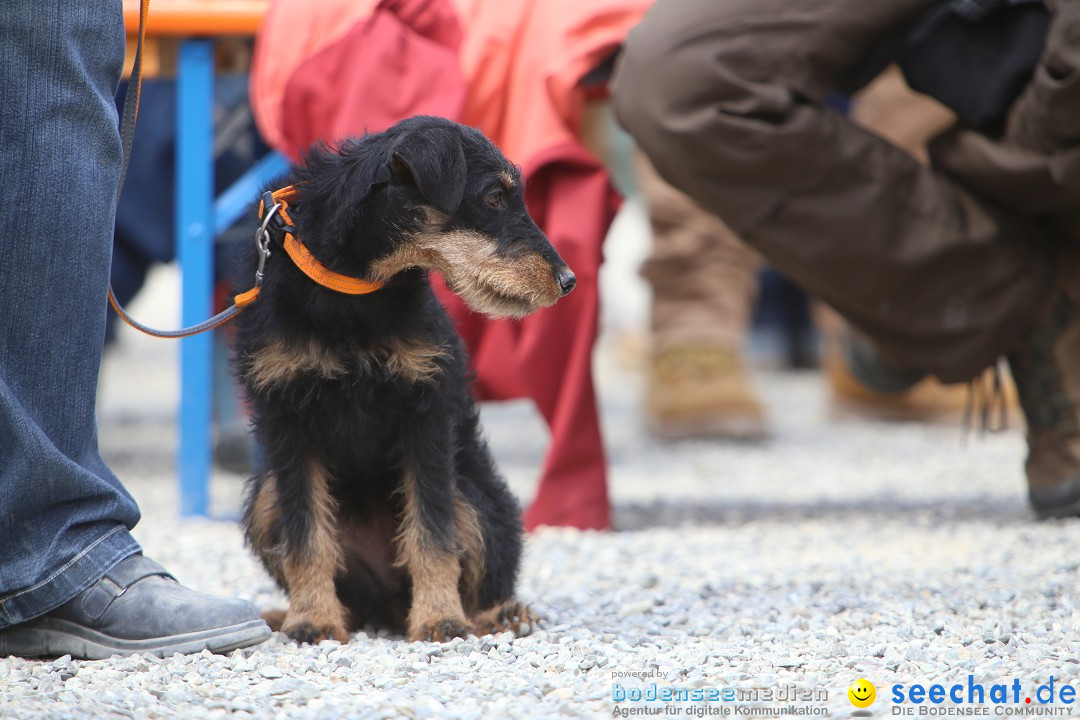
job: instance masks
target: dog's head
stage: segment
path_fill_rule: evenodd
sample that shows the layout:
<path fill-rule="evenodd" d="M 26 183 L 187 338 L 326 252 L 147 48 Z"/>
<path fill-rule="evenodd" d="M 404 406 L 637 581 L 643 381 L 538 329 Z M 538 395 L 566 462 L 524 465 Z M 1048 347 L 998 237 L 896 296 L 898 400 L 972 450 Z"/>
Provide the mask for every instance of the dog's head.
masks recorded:
<path fill-rule="evenodd" d="M 369 168 L 353 178 L 369 188 L 365 215 L 379 215 L 389 230 L 390 241 L 380 245 L 379 256 L 365 258 L 369 278 L 384 281 L 412 267 L 441 271 L 449 287 L 474 310 L 492 316 L 520 317 L 554 303 L 574 288 L 576 277 L 526 211 L 521 173 L 480 131 L 440 118 L 418 117 L 403 121 L 377 136 L 369 136 L 341 149 L 344 154 L 357 153 Z"/>

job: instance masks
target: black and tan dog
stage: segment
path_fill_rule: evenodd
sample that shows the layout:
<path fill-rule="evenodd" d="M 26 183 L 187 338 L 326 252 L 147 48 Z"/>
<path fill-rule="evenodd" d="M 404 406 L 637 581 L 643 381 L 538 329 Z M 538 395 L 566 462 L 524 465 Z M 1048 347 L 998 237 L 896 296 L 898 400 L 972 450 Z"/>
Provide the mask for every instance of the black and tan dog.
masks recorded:
<path fill-rule="evenodd" d="M 244 519 L 247 541 L 290 598 L 281 629 L 296 640 L 347 639 L 347 631 L 369 624 L 405 632 L 409 638 L 441 641 L 473 632 L 526 631 L 537 620 L 514 596 L 522 542 L 519 506 L 498 474 L 481 434 L 462 344 L 429 285 L 427 269 L 436 269 L 472 308 L 487 315 L 519 317 L 552 304 L 573 288 L 575 277 L 525 211 L 521 175 L 480 132 L 436 117 L 409 118 L 382 133 L 343 142 L 339 148 L 314 147 L 292 172 L 285 216 L 291 224 L 272 244 L 260 297 L 237 319 L 236 371 L 250 398 L 256 436 L 265 452 L 266 470 L 251 480 Z M 298 239 L 319 269 L 305 274 L 277 243 Z M 312 279 L 318 275 L 370 286 L 356 295 L 327 288 Z"/>

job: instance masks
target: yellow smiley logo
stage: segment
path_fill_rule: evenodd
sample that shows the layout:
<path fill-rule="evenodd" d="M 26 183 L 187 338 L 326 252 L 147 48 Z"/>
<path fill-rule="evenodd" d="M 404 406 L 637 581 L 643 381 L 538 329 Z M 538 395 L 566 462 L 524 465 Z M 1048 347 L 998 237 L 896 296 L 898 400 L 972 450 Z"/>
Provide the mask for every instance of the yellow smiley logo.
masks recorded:
<path fill-rule="evenodd" d="M 862 708 L 869 707 L 876 699 L 876 687 L 866 679 L 860 678 L 851 685 L 848 689 L 848 697 L 850 701 L 855 707 Z"/>

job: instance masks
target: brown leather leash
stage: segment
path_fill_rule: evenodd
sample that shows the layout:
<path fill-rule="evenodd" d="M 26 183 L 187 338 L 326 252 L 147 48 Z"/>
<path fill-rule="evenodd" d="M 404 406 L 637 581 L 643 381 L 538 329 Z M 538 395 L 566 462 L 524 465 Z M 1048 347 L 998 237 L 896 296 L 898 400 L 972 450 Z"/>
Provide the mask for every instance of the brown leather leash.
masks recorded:
<path fill-rule="evenodd" d="M 271 225 L 280 232 L 285 252 L 302 272 L 321 286 L 344 294 L 357 295 L 373 292 L 382 287 L 382 282 L 350 277 L 331 271 L 320 263 L 301 242 L 288 211 L 288 202 L 295 194 L 295 186 L 288 186 L 275 191 L 264 193 L 259 208 L 260 224 L 255 234 L 255 243 L 259 253 L 259 260 L 254 285 L 250 290 L 235 296 L 233 305 L 203 322 L 178 330 L 160 330 L 139 323 L 118 302 L 110 282 L 108 290 L 108 302 L 120 318 L 130 326 L 148 335 L 164 338 L 185 338 L 216 328 L 230 321 L 258 298 L 264 274 L 265 264 L 270 255 Z M 135 57 L 128 92 L 125 98 L 120 129 L 123 149 L 123 160 L 116 198 L 118 205 L 130 158 L 133 136 L 141 94 L 143 52 L 146 22 L 149 10 L 149 0 L 140 0 L 139 29 Z"/>

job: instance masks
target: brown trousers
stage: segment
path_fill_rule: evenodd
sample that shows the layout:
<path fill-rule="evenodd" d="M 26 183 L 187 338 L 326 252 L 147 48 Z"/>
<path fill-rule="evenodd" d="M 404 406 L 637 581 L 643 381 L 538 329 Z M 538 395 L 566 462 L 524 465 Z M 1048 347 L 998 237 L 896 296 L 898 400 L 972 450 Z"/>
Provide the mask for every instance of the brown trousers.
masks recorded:
<path fill-rule="evenodd" d="M 962 128 L 945 133 L 930 146 L 934 169 L 823 105 L 824 96 L 879 42 L 935 4 L 938 0 L 659 0 L 630 35 L 615 79 L 614 98 L 618 117 L 649 156 L 660 175 L 718 216 L 770 263 L 835 308 L 874 341 L 893 363 L 925 370 L 948 382 L 968 379 L 1021 341 L 1041 318 L 1059 287 L 1062 263 L 1059 240 L 1080 235 L 1076 221 L 1080 203 L 1080 13 L 1079 0 L 1055 3 L 1055 16 L 1043 60 L 1032 81 L 1013 108 L 1005 137 L 998 143 Z"/>

